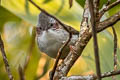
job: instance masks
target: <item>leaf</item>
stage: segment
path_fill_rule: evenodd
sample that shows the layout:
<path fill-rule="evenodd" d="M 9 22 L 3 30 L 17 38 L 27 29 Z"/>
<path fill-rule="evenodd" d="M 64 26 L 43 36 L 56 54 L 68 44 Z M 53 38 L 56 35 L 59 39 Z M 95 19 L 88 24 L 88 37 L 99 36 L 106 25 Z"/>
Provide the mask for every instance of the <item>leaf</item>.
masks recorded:
<path fill-rule="evenodd" d="M 20 21 L 21 19 L 6 9 L 1 6 L 0 7 L 0 32 L 2 32 L 4 24 L 9 21 Z"/>

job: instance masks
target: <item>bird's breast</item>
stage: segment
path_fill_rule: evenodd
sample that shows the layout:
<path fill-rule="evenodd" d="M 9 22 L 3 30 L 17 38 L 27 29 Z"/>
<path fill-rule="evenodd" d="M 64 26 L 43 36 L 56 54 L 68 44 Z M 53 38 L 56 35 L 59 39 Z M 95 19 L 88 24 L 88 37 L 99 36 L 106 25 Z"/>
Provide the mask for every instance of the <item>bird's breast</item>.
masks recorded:
<path fill-rule="evenodd" d="M 37 41 L 40 51 L 44 52 L 45 53 L 49 56 L 53 58 L 55 58 L 60 47 L 62 46 L 64 40 L 65 41 L 66 41 L 68 34 L 61 30 L 62 31 L 57 30 L 59 31 L 47 30 L 49 31 L 45 31 L 42 33 L 43 34 L 37 37 Z"/>

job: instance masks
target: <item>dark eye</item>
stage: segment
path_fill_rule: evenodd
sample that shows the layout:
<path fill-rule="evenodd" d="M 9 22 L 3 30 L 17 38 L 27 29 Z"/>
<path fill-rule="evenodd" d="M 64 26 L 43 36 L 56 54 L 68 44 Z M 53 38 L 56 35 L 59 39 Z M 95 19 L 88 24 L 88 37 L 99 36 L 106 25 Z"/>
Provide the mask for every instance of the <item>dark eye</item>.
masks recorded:
<path fill-rule="evenodd" d="M 52 27 L 53 25 L 51 22 L 50 26 Z"/>
<path fill-rule="evenodd" d="M 43 28 L 39 27 L 40 30 Z"/>

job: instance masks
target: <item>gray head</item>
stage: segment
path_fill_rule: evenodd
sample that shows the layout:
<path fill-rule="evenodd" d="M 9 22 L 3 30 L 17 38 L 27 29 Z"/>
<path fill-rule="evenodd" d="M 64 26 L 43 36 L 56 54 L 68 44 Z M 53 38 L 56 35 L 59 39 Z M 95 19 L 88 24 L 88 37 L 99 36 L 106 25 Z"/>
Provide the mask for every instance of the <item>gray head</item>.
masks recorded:
<path fill-rule="evenodd" d="M 52 18 L 46 15 L 45 13 L 41 12 L 38 17 L 38 22 L 37 27 L 42 30 L 45 31 L 43 30 L 47 30 L 52 27 L 53 27 L 53 26 L 56 22 L 57 21 Z"/>

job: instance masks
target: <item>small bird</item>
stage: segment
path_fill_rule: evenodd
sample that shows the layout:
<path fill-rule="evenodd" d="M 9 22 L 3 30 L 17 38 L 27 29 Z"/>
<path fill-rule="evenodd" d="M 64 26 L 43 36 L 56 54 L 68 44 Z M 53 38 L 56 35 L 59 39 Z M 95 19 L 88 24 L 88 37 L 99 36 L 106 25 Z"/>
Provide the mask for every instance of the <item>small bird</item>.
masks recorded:
<path fill-rule="evenodd" d="M 59 48 L 63 45 L 69 36 L 69 33 L 65 30 L 64 29 L 56 20 L 46 15 L 45 13 L 41 12 L 38 17 L 38 23 L 36 29 L 36 33 L 37 43 L 40 50 L 42 52 L 53 58 L 56 58 Z M 65 47 L 61 56 L 61 59 L 64 59 L 67 55 L 68 54 L 70 49 L 69 47 L 70 45 L 74 45 L 74 44 L 78 39 L 78 33 L 80 33 L 72 28 L 70 28 L 71 30 L 76 32 L 77 33 L 73 34 L 71 40 L 67 46 Z"/>

